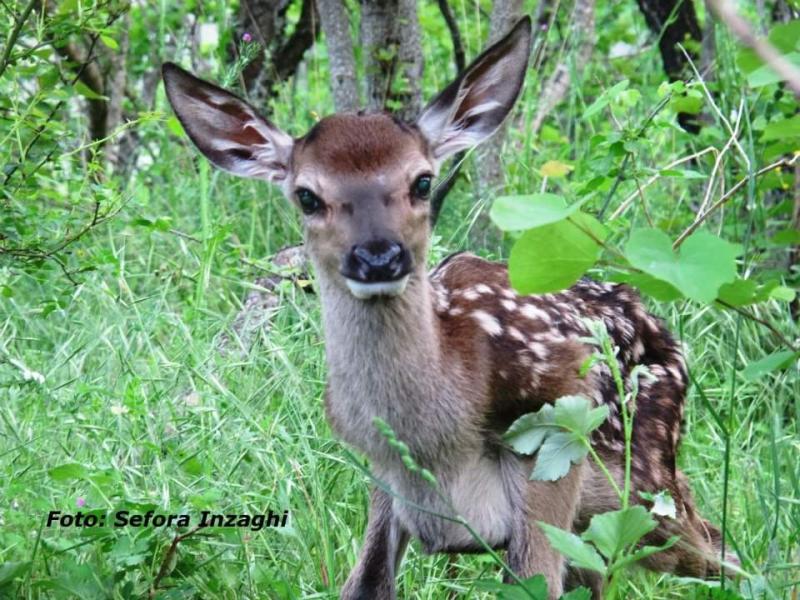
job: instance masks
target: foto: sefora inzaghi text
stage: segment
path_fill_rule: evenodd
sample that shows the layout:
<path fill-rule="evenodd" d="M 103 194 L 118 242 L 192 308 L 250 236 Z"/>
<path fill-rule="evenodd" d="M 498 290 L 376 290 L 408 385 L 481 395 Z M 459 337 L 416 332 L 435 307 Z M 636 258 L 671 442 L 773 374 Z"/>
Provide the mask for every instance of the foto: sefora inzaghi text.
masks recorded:
<path fill-rule="evenodd" d="M 49 511 L 47 518 L 47 527 L 104 527 L 108 524 L 115 528 L 130 527 L 188 527 L 192 526 L 209 527 L 244 528 L 254 531 L 269 528 L 285 527 L 288 523 L 289 511 L 277 512 L 270 510 L 265 513 L 251 515 L 245 514 L 225 514 L 202 510 L 199 515 L 157 513 L 150 511 L 139 513 L 123 510 L 108 514 L 94 511 L 88 512 L 64 513 L 60 511 Z"/>

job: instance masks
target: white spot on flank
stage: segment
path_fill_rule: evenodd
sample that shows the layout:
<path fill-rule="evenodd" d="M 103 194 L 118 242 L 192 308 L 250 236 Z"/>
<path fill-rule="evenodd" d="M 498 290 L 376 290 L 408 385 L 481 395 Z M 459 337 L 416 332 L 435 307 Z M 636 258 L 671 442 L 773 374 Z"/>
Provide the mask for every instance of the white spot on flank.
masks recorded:
<path fill-rule="evenodd" d="M 549 355 L 549 352 L 547 348 L 544 344 L 537 342 L 530 342 L 528 345 L 529 349 L 541 360 L 547 359 Z"/>
<path fill-rule="evenodd" d="M 521 307 L 520 312 L 526 317 L 533 320 L 538 320 L 542 321 L 546 323 L 550 323 L 551 319 L 547 312 L 531 304 L 525 304 Z"/>
<path fill-rule="evenodd" d="M 487 333 L 492 336 L 499 336 L 502 332 L 502 327 L 499 321 L 495 317 L 484 311 L 480 310 L 472 311 L 472 316 Z"/>
<path fill-rule="evenodd" d="M 484 284 L 479 284 L 473 289 L 479 294 L 492 294 L 492 290 L 488 285 Z"/>
<path fill-rule="evenodd" d="M 516 310 L 517 306 L 515 302 L 511 300 L 507 299 L 502 299 L 501 304 L 507 311 L 512 312 Z"/>
<path fill-rule="evenodd" d="M 674 366 L 669 366 L 667 368 L 669 372 L 675 380 L 679 382 L 683 382 L 683 375 L 679 369 Z"/>
<path fill-rule="evenodd" d="M 513 326 L 509 326 L 507 329 L 507 333 L 511 338 L 516 340 L 522 343 L 526 343 L 526 338 L 517 328 Z"/>
<path fill-rule="evenodd" d="M 506 371 L 504 370 L 499 370 L 498 375 L 503 379 L 507 379 L 508 375 Z"/>
<path fill-rule="evenodd" d="M 479 296 L 477 292 L 474 288 L 470 288 L 463 293 L 463 297 L 467 300 L 472 301 L 476 300 Z"/>
<path fill-rule="evenodd" d="M 503 296 L 509 299 L 516 299 L 516 294 L 511 290 L 507 288 L 502 288 L 501 292 Z"/>
<path fill-rule="evenodd" d="M 462 314 L 463 314 L 464 310 L 462 308 L 458 307 L 454 307 L 449 310 L 449 315 L 454 316 L 458 316 Z"/>

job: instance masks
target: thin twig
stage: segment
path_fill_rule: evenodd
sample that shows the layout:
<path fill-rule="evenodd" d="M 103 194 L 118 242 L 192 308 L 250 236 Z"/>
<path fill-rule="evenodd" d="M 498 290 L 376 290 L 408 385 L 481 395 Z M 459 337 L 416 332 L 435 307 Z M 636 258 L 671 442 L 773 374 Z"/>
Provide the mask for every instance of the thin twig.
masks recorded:
<path fill-rule="evenodd" d="M 198 532 L 204 526 L 198 525 L 183 534 L 174 537 L 163 559 L 159 570 L 150 588 L 148 596 L 152 599 L 156 596 L 161 580 L 168 575 L 171 570 L 170 565 L 177 552 L 178 544 Z"/>
<path fill-rule="evenodd" d="M 716 302 L 724 307 L 732 310 L 744 317 L 760 324 L 765 327 L 777 337 L 787 347 L 793 351 L 797 351 L 798 349 L 796 345 L 786 337 L 777 328 L 767 321 L 742 308 L 730 304 L 718 298 Z"/>
<path fill-rule="evenodd" d="M 697 216 L 695 220 L 676 240 L 673 244 L 673 249 L 677 249 L 685 240 L 689 236 L 707 219 L 710 214 L 714 212 L 723 205 L 750 180 L 749 176 L 739 181 L 708 209 L 708 210 Z M 792 166 L 799 160 L 800 154 L 796 154 L 790 159 L 782 159 L 764 167 L 753 174 L 753 177 L 758 177 L 777 168 L 784 166 Z"/>
<path fill-rule="evenodd" d="M 710 152 L 717 152 L 716 147 L 709 147 L 695 153 L 675 160 L 659 170 L 662 171 L 671 169 L 681 164 L 698 158 Z M 610 221 L 615 219 L 622 215 L 636 199 L 639 195 L 637 191 L 634 191 L 625 199 L 609 218 Z M 661 178 L 661 173 L 654 175 L 641 186 L 642 191 Z"/>
<path fill-rule="evenodd" d="M 0 63 L 0 78 L 2 77 L 10 61 L 10 56 L 18 38 L 22 28 L 36 4 L 38 0 L 30 0 L 17 20 L 15 25 L 8 38 L 1 62 Z"/>

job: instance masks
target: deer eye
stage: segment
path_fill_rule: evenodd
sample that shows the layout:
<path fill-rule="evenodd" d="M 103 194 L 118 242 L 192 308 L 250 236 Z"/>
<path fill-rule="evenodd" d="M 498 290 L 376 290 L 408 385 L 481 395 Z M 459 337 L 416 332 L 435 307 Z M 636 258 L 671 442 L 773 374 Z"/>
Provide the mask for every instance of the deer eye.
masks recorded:
<path fill-rule="evenodd" d="M 298 188 L 295 193 L 301 208 L 304 214 L 309 215 L 313 214 L 322 209 L 324 205 L 321 199 L 311 191 L 305 188 Z"/>
<path fill-rule="evenodd" d="M 411 187 L 411 195 L 419 199 L 427 199 L 431 190 L 432 179 L 431 175 L 424 174 L 419 176 L 414 182 Z"/>

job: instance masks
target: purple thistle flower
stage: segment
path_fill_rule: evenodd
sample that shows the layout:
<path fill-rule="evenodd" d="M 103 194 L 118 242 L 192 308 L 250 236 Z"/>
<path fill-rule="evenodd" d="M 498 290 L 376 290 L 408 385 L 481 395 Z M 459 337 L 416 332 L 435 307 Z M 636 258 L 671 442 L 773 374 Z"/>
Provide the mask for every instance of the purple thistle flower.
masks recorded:
<path fill-rule="evenodd" d="M 78 497 L 76 500 L 76 505 L 79 507 L 84 507 L 86 503 L 85 499 L 82 497 Z"/>
<path fill-rule="evenodd" d="M 252 36 L 249 32 L 245 32 L 242 36 L 242 40 L 243 42 L 248 43 L 252 41 Z"/>

